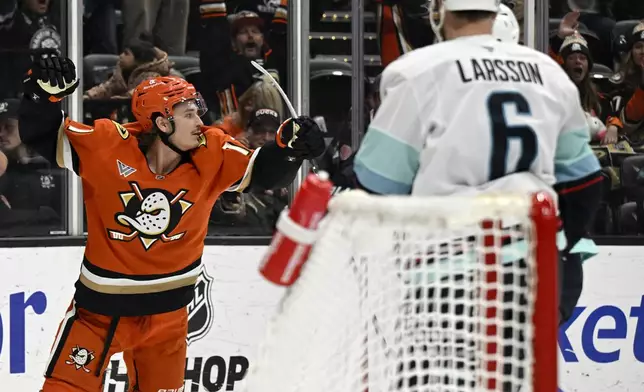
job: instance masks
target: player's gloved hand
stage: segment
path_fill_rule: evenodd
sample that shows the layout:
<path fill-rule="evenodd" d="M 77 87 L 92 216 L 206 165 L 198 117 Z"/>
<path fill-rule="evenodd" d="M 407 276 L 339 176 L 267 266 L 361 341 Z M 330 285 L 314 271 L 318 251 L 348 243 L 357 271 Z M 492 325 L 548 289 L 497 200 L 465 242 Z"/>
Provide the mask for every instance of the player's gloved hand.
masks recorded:
<path fill-rule="evenodd" d="M 289 148 L 293 150 L 293 155 L 298 158 L 309 159 L 315 158 L 323 154 L 326 148 L 324 138 L 324 134 L 320 129 L 317 124 L 312 118 L 305 116 L 301 116 L 295 119 L 290 118 L 283 122 L 280 126 L 276 134 L 276 141 L 279 146 L 283 148 Z"/>
<path fill-rule="evenodd" d="M 39 54 L 34 61 L 32 67 L 28 72 L 26 78 L 23 82 L 25 95 L 35 102 L 46 100 L 53 102 L 58 102 L 75 91 L 79 84 L 76 72 L 75 64 L 69 59 L 64 57 L 59 57 L 53 54 Z"/>

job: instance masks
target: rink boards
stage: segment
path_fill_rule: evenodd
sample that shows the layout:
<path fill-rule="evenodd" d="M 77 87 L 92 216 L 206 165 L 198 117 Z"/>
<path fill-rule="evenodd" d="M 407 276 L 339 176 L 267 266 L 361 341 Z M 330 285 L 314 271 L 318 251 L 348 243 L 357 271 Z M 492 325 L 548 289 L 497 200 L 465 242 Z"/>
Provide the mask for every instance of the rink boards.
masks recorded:
<path fill-rule="evenodd" d="M 571 322 L 559 331 L 560 372 L 560 388 L 562 392 L 627 391 L 644 391 L 644 260 L 641 247 L 600 247 L 600 254 L 585 264 L 585 290 Z M 239 382 L 253 363 L 257 343 L 262 337 L 267 318 L 271 315 L 283 291 L 264 281 L 257 272 L 257 266 L 265 248 L 249 246 L 208 246 L 204 256 L 204 271 L 197 286 L 195 300 L 189 307 L 190 315 L 185 392 L 239 390 Z M 0 249 L 0 391 L 38 391 L 55 332 L 73 294 L 73 285 L 78 275 L 83 249 L 77 247 Z M 106 375 L 104 392 L 126 392 L 125 368 L 119 356 L 114 356 Z"/>

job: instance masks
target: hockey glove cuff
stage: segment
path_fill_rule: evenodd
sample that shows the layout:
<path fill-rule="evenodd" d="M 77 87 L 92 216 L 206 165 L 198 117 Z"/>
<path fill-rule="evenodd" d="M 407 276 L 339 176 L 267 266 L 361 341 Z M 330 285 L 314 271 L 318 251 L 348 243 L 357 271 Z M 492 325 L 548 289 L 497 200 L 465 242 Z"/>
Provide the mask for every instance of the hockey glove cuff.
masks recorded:
<path fill-rule="evenodd" d="M 280 125 L 276 135 L 276 142 L 279 147 L 291 149 L 293 157 L 305 159 L 313 159 L 323 154 L 326 148 L 324 138 L 324 134 L 312 118 L 306 116 L 302 116 L 295 119 L 289 118 Z"/>

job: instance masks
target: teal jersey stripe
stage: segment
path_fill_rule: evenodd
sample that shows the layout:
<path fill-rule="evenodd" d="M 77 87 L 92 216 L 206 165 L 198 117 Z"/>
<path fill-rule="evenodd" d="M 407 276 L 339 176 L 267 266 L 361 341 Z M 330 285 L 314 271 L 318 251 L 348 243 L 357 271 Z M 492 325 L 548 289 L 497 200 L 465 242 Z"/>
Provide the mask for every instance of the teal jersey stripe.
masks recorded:
<path fill-rule="evenodd" d="M 384 177 L 370 170 L 370 169 L 359 162 L 354 162 L 354 171 L 361 185 L 370 191 L 384 195 L 406 195 L 411 193 L 411 184 L 404 184 Z"/>
<path fill-rule="evenodd" d="M 583 128 L 578 130 L 564 132 L 559 137 L 555 154 L 555 175 L 558 183 L 572 181 L 580 179 L 600 170 L 600 165 L 598 160 L 592 151 L 589 145 L 589 137 L 587 128 Z"/>
<path fill-rule="evenodd" d="M 355 158 L 354 170 L 361 184 L 371 191 L 382 194 L 408 194 L 410 190 L 419 167 L 419 152 L 413 147 L 395 138 L 386 132 L 370 127 Z"/>
<path fill-rule="evenodd" d="M 586 155 L 581 159 L 571 163 L 565 163 L 559 162 L 555 163 L 555 174 L 557 183 L 563 183 L 578 180 L 598 171 L 601 170 L 597 157 L 591 151 L 590 155 Z"/>

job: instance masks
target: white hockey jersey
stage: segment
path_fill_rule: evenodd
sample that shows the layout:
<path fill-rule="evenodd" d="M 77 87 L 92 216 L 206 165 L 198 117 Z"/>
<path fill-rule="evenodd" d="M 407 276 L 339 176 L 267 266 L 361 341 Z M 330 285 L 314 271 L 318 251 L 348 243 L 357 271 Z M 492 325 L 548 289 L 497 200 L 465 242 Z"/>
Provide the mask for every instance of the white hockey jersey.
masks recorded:
<path fill-rule="evenodd" d="M 380 194 L 446 195 L 504 191 L 515 192 L 553 191 L 552 186 L 556 183 L 578 180 L 600 170 L 599 163 L 589 147 L 589 132 L 586 117 L 581 107 L 578 90 L 560 66 L 546 55 L 527 47 L 499 42 L 488 34 L 456 39 L 416 50 L 405 55 L 387 67 L 382 76 L 381 89 L 382 102 L 357 154 L 354 169 L 360 183 L 366 188 Z"/>

